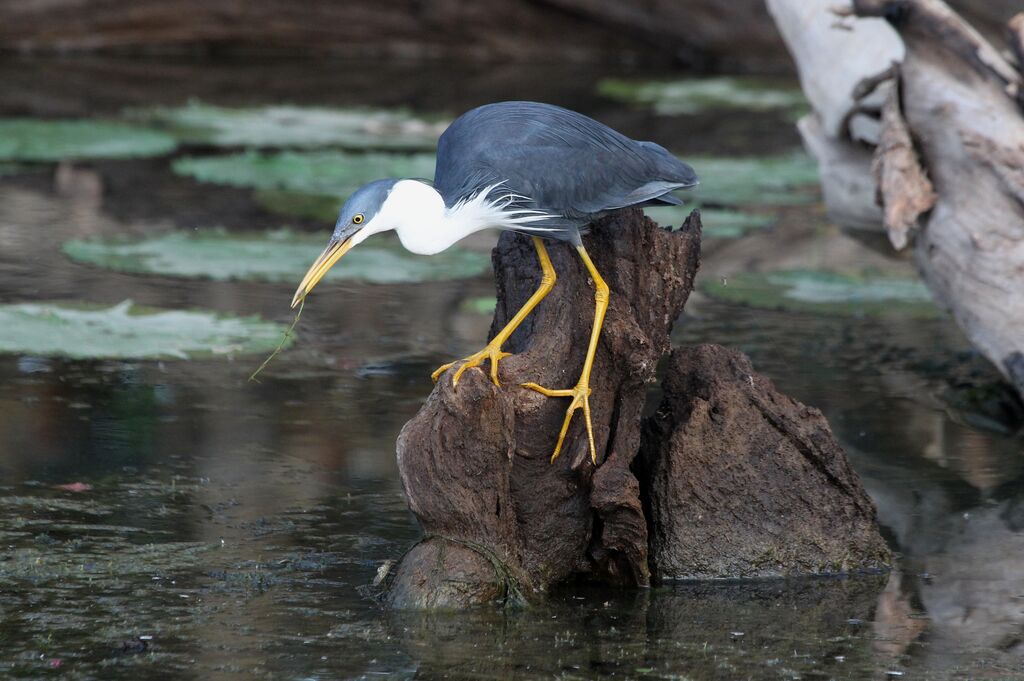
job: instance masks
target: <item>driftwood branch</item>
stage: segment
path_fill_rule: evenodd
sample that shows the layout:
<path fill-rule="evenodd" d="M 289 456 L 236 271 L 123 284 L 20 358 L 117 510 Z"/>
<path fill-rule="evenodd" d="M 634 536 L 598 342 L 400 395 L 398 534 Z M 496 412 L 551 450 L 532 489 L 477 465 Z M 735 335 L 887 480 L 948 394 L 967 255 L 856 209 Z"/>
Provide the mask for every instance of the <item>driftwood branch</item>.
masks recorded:
<path fill-rule="evenodd" d="M 962 63 L 984 78 L 994 80 L 1004 86 L 1019 79 L 1019 75 L 987 40 L 942 0 L 853 0 L 852 7 L 855 14 L 861 17 L 874 17 L 886 19 L 899 33 L 908 47 L 915 42 L 929 45 L 933 48 L 950 52 Z"/>
<path fill-rule="evenodd" d="M 1014 15 L 1009 21 L 1007 27 L 1007 38 L 1010 49 L 1015 61 L 1018 72 L 1024 72 L 1024 12 Z"/>
<path fill-rule="evenodd" d="M 853 0 L 853 25 L 884 19 L 898 34 L 906 53 L 898 65 L 899 93 L 888 96 L 880 119 L 879 138 L 875 142 L 853 133 L 852 116 L 836 135 L 813 136 L 814 126 L 800 123 L 808 146 L 819 160 L 829 213 L 845 227 L 861 229 L 872 210 L 864 193 L 843 193 L 843 187 L 862 186 L 865 163 L 835 164 L 837 158 L 856 157 L 866 141 L 875 157 L 874 193 L 884 209 L 878 227 L 885 228 L 897 249 L 912 244 L 915 262 L 936 299 L 950 311 L 971 341 L 1024 397 L 1024 295 L 1024 191 L 1024 119 L 1021 114 L 1020 74 L 989 41 L 940 0 Z M 857 79 L 880 88 L 878 71 L 855 61 L 837 61 L 831 49 L 791 49 L 801 71 L 838 71 L 836 96 L 853 112 L 864 102 L 865 87 L 850 91 L 840 84 Z M 831 0 L 768 0 L 788 9 L 772 13 L 779 21 L 792 12 L 827 12 Z M 783 33 L 806 45 L 826 45 L 833 34 L 804 37 L 782 26 Z M 874 41 L 859 44 L 862 51 L 874 51 Z M 1024 18 L 1013 23 L 1018 36 Z M 816 112 L 820 104 L 811 96 Z"/>

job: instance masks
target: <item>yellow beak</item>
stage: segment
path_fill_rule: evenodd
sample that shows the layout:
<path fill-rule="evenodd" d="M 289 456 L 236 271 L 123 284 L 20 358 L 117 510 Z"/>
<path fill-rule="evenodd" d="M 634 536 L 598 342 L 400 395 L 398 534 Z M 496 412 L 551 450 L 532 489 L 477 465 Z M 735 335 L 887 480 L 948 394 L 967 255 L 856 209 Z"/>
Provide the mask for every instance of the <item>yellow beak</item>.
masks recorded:
<path fill-rule="evenodd" d="M 340 241 L 332 241 L 314 262 L 303 278 L 296 291 L 291 304 L 292 309 L 297 306 L 324 276 L 327 272 L 353 245 L 351 238 Z"/>

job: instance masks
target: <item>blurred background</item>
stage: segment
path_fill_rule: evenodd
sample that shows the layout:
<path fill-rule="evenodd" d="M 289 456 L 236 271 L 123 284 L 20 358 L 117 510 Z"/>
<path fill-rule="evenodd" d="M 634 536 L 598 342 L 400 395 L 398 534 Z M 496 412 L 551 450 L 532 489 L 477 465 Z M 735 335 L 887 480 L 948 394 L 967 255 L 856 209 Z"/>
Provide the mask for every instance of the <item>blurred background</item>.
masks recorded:
<path fill-rule="evenodd" d="M 846 233 L 826 217 L 815 162 L 803 149 L 794 123 L 808 108 L 782 40 L 759 0 L 656 0 L 640 3 L 576 0 L 310 2 L 194 0 L 0 0 L 0 675 L 17 679 L 56 674 L 77 678 L 494 678 L 543 676 L 561 678 L 1021 678 L 1024 643 L 1024 464 L 1019 403 L 881 234 Z M 823 410 L 869 490 L 899 563 L 892 575 L 743 585 L 679 585 L 637 594 L 570 586 L 549 605 L 525 612 L 411 617 L 382 613 L 364 593 L 383 561 L 397 558 L 419 534 L 401 496 L 393 454 L 396 435 L 431 391 L 430 371 L 483 345 L 495 303 L 489 257 L 495 234 L 477 234 L 436 259 L 408 255 L 384 235 L 352 252 L 310 298 L 290 344 L 254 383 L 247 379 L 292 324 L 291 293 L 333 227 L 338 205 L 360 183 L 386 176 L 431 177 L 436 138 L 452 118 L 475 105 L 509 99 L 539 100 L 577 109 L 635 138 L 658 141 L 695 167 L 703 181 L 687 208 L 648 211 L 660 224 L 678 226 L 692 207 L 701 207 L 706 227 L 698 290 L 674 332 L 676 343 L 715 342 L 742 349 L 784 392 Z M 1019 3 L 1006 0 L 950 2 L 983 33 L 998 37 Z"/>

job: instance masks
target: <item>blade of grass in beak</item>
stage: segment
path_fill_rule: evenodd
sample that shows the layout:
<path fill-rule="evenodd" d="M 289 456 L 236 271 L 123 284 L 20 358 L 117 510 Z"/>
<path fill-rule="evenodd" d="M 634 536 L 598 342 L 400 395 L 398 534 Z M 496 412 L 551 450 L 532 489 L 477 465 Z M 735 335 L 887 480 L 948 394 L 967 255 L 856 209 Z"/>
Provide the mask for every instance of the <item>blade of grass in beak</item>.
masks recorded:
<path fill-rule="evenodd" d="M 301 302 L 330 269 L 352 246 L 351 238 L 343 241 L 332 241 L 310 267 L 298 287 L 292 300 L 291 307 L 293 308 Z"/>

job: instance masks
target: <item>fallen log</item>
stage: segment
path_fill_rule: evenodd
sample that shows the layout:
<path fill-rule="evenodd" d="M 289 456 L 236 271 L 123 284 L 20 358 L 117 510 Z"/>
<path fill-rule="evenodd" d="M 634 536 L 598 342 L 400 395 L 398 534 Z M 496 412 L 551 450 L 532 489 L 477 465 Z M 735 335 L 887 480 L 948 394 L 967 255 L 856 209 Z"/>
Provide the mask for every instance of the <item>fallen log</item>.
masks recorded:
<path fill-rule="evenodd" d="M 660 360 L 670 351 L 669 334 L 690 293 L 699 262 L 700 220 L 696 211 L 677 232 L 660 229 L 635 208 L 615 213 L 595 224 L 585 244 L 611 289 L 611 301 L 593 368 L 591 406 L 599 462 L 591 462 L 582 418 L 573 422 L 560 458 L 549 461 L 566 408 L 566 400 L 546 398 L 518 385 L 529 381 L 551 386 L 573 385 L 582 365 L 593 314 L 594 288 L 573 249 L 556 245 L 549 250 L 559 279 L 551 293 L 513 335 L 505 349 L 514 354 L 500 363 L 500 389 L 489 381 L 486 367 L 468 370 L 455 390 L 450 372 L 444 375 L 418 414 L 404 426 L 397 443 L 399 473 L 409 505 L 425 534 L 384 578 L 384 601 L 394 609 L 447 609 L 494 601 L 527 601 L 541 596 L 552 586 L 578 576 L 624 587 L 650 584 L 649 545 L 661 549 L 664 543 L 649 543 L 648 528 L 659 531 L 661 520 L 645 512 L 659 491 L 642 486 L 634 473 L 641 450 L 642 412 Z M 795 472 L 758 489 L 733 485 L 734 495 L 780 495 L 782 501 L 801 493 L 807 498 L 860 497 L 842 511 L 856 516 L 863 532 L 846 537 L 847 526 L 826 514 L 819 520 L 837 533 L 836 550 L 825 563 L 816 556 L 805 562 L 782 560 L 776 574 L 803 574 L 837 568 L 877 567 L 885 550 L 876 530 L 873 543 L 862 538 L 873 523 L 873 506 L 857 485 L 841 493 L 821 488 L 849 482 L 801 475 Z M 505 233 L 493 254 L 498 293 L 492 336 L 537 288 L 541 275 L 532 246 L 526 237 Z M 765 433 L 736 431 L 729 434 L 755 451 L 754 440 Z M 706 560 L 719 546 L 693 547 L 695 560 Z M 712 479 L 726 471 L 717 468 L 700 473 Z M 730 556 L 734 566 L 748 557 Z M 827 456 L 843 457 L 836 446 Z M 661 454 L 643 454 L 648 463 Z M 849 560 L 837 558 L 844 546 Z M 818 414 L 812 428 L 822 428 Z M 798 422 L 807 414 L 790 414 Z"/>

